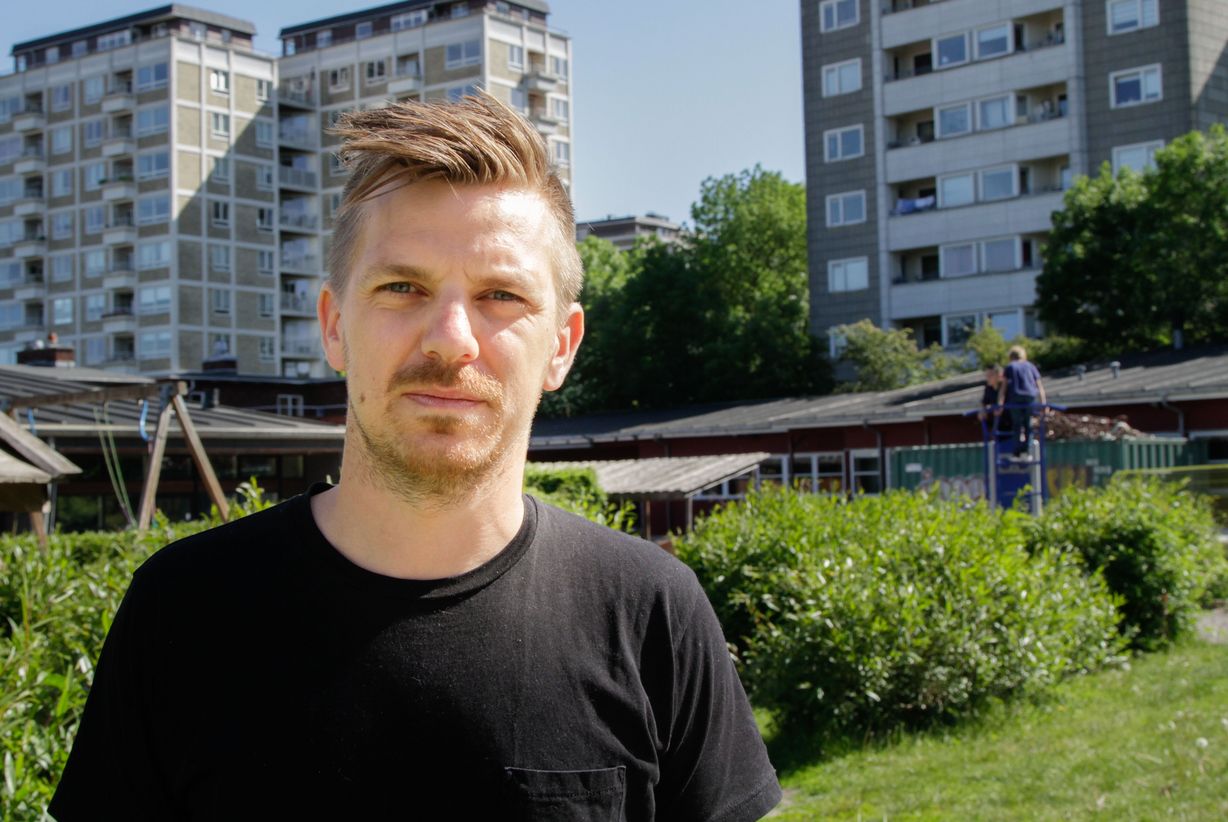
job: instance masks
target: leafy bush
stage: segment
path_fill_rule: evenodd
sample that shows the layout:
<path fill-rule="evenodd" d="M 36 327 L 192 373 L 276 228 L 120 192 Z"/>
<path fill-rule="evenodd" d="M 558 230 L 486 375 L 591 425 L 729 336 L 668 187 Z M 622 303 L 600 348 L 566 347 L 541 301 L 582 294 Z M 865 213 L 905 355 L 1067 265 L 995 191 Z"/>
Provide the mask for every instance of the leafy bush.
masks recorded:
<path fill-rule="evenodd" d="M 777 711 L 785 722 L 803 724 L 824 734 L 864 734 L 968 714 L 989 699 L 1021 694 L 1047 685 L 1065 675 L 1099 668 L 1121 651 L 1113 600 L 1098 577 L 1086 575 L 1076 557 L 1056 552 L 1026 552 L 1020 514 L 900 492 L 854 499 L 766 489 L 701 521 L 692 534 L 680 541 L 678 553 L 698 574 L 734 648 L 745 683 L 757 705 Z"/>
<path fill-rule="evenodd" d="M 625 532 L 633 532 L 635 523 L 634 509 L 630 502 L 619 504 L 610 502 L 606 494 L 599 486 L 595 471 L 587 468 L 547 469 L 530 464 L 526 466 L 524 489 L 543 501 L 585 517 L 597 523 Z"/>
<path fill-rule="evenodd" d="M 69 753 L 93 675 L 93 667 L 115 612 L 138 566 L 161 546 L 219 523 L 215 517 L 191 523 L 172 524 L 159 515 L 149 532 L 94 532 L 51 535 L 44 551 L 32 535 L 0 536 L 0 740 L 4 777 L 0 785 L 0 819 L 41 819 Z M 239 486 L 243 498 L 232 506 L 233 518 L 269 506 L 255 482 Z"/>
<path fill-rule="evenodd" d="M 1226 573 L 1224 554 L 1216 539 L 1217 528 L 1207 499 L 1187 492 L 1181 484 L 1154 479 L 1118 476 L 1103 488 L 1073 488 L 1066 491 L 1029 528 L 1029 545 L 1034 549 L 1054 549 L 1080 556 L 1088 568 L 1100 570 L 1111 590 L 1121 597 L 1122 630 L 1136 649 L 1148 650 L 1162 647 L 1192 631 L 1202 602 Z"/>

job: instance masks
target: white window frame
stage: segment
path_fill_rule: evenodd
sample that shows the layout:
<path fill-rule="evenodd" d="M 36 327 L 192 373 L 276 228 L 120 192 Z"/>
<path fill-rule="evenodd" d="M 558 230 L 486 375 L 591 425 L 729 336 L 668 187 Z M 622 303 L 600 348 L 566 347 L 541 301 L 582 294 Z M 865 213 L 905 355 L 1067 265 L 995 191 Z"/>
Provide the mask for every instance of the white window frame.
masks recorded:
<path fill-rule="evenodd" d="M 152 90 L 167 87 L 169 80 L 169 65 L 163 62 L 138 66 L 135 73 L 134 82 L 134 87 L 137 92 Z M 146 70 L 152 75 L 152 79 L 142 80 L 141 73 Z M 162 77 L 158 77 L 160 66 Z"/>
<path fill-rule="evenodd" d="M 72 194 L 75 186 L 74 175 L 73 169 L 59 169 L 51 173 L 51 197 L 57 197 L 68 196 Z"/>
<path fill-rule="evenodd" d="M 992 25 L 980 27 L 973 32 L 971 37 L 975 60 L 984 60 L 1007 56 L 1013 53 L 1015 49 L 1014 34 L 1014 28 L 1009 20 Z M 1005 51 L 992 53 L 987 55 L 981 53 L 980 34 L 1003 28 L 1006 30 L 1006 47 Z"/>
<path fill-rule="evenodd" d="M 172 335 L 170 330 L 164 329 L 152 329 L 148 330 L 142 329 L 138 337 L 137 353 L 138 359 L 162 359 L 170 356 L 172 345 Z"/>
<path fill-rule="evenodd" d="M 270 274 L 274 273 L 276 265 L 276 256 L 274 251 L 270 249 L 259 249 L 257 256 L 257 272 L 263 274 Z"/>
<path fill-rule="evenodd" d="M 95 322 L 101 320 L 102 316 L 106 311 L 106 294 L 99 293 L 85 295 L 84 305 L 85 315 L 85 322 Z"/>
<path fill-rule="evenodd" d="M 1111 108 L 1116 109 L 1149 104 L 1161 101 L 1163 97 L 1162 65 L 1158 63 L 1114 72 L 1109 75 L 1109 88 Z M 1139 100 L 1126 102 L 1117 102 L 1117 82 L 1122 79 L 1126 79 L 1132 75 L 1138 75 L 1138 79 L 1142 96 Z M 1151 71 L 1155 74 L 1158 93 L 1155 97 L 1146 97 L 1146 77 Z"/>
<path fill-rule="evenodd" d="M 83 78 L 82 83 L 82 90 L 83 102 L 87 104 L 93 104 L 98 102 L 104 96 L 106 83 L 104 75 L 94 75 Z"/>
<path fill-rule="evenodd" d="M 549 105 L 549 114 L 561 123 L 567 123 L 570 119 L 570 104 L 568 98 L 555 96 L 548 97 Z"/>
<path fill-rule="evenodd" d="M 88 148 L 100 145 L 104 138 L 106 130 L 106 122 L 101 118 L 96 118 L 84 121 L 81 123 L 82 132 L 82 143 L 84 147 Z"/>
<path fill-rule="evenodd" d="M 825 211 L 828 228 L 840 227 L 864 223 L 867 219 L 867 205 L 866 190 L 861 190 L 842 192 L 826 196 Z M 846 207 L 845 202 L 851 199 L 861 199 L 861 219 L 846 219 L 845 215 Z M 833 220 L 833 205 L 837 206 L 838 214 Z"/>
<path fill-rule="evenodd" d="M 255 120 L 256 136 L 256 146 L 264 148 L 272 148 L 275 144 L 275 128 L 272 122 L 265 120 Z"/>
<path fill-rule="evenodd" d="M 972 58 L 972 45 L 970 41 L 970 33 L 966 31 L 941 36 L 933 38 L 931 42 L 931 53 L 933 57 L 933 71 L 943 70 L 967 64 Z M 963 59 L 946 63 L 939 62 L 939 43 L 962 37 L 964 48 L 964 55 Z"/>
<path fill-rule="evenodd" d="M 218 228 L 229 227 L 231 223 L 229 202 L 216 200 L 210 201 L 210 225 Z"/>
<path fill-rule="evenodd" d="M 54 112 L 70 110 L 73 104 L 73 84 L 69 83 L 55 86 L 51 90 L 51 110 Z"/>
<path fill-rule="evenodd" d="M 861 257 L 832 260 L 828 261 L 828 293 L 844 293 L 865 290 L 869 288 L 869 257 Z M 860 264 L 862 271 L 857 278 L 850 283 L 849 272 L 849 267 Z"/>
<path fill-rule="evenodd" d="M 521 71 L 525 68 L 525 63 L 524 59 L 525 55 L 524 47 L 522 45 L 508 44 L 508 52 L 507 69 Z"/>
<path fill-rule="evenodd" d="M 138 110 L 136 120 L 136 133 L 138 137 L 162 133 L 169 131 L 169 107 L 166 103 L 143 108 Z M 156 121 L 152 125 L 142 122 L 142 115 L 153 116 Z M 163 117 L 156 117 L 160 111 Z"/>
<path fill-rule="evenodd" d="M 822 0 L 819 7 L 820 19 L 820 32 L 826 33 L 856 26 L 860 23 L 860 0 Z M 839 11 L 842 4 L 851 4 L 853 9 L 853 19 L 842 23 L 839 18 Z M 831 25 L 828 24 L 828 10 L 831 10 Z"/>
<path fill-rule="evenodd" d="M 1019 185 L 1019 172 L 1017 163 L 1012 165 L 1000 166 L 982 169 L 977 172 L 977 189 L 976 194 L 979 201 L 986 202 L 992 202 L 1014 198 L 1020 196 Z M 1009 172 L 1011 180 L 1010 194 L 999 197 L 988 197 L 985 192 L 985 179 L 986 175 L 1002 173 Z"/>
<path fill-rule="evenodd" d="M 472 39 L 461 42 L 447 44 L 445 48 L 445 69 L 449 70 L 467 66 L 480 64 L 482 56 L 482 39 Z M 459 50 L 458 56 L 454 57 L 452 53 L 454 48 Z M 475 47 L 476 51 L 470 54 L 470 47 Z"/>
<path fill-rule="evenodd" d="M 937 208 L 952 208 L 974 204 L 977 200 L 976 176 L 973 172 L 969 171 L 939 176 L 936 181 L 937 195 Z M 963 178 L 967 179 L 968 183 L 969 197 L 968 201 L 961 201 L 953 203 L 947 201 L 944 189 L 944 183 Z"/>
<path fill-rule="evenodd" d="M 75 317 L 73 297 L 60 297 L 52 300 L 51 325 L 69 325 L 73 324 Z"/>
<path fill-rule="evenodd" d="M 980 315 L 974 312 L 961 312 L 961 313 L 942 314 L 941 323 L 942 344 L 944 348 L 950 348 L 963 343 L 961 342 L 952 342 L 951 338 L 948 332 L 951 320 L 966 317 L 972 318 L 972 331 L 970 334 L 980 327 Z"/>
<path fill-rule="evenodd" d="M 262 362 L 270 362 L 275 361 L 276 355 L 276 343 L 273 337 L 263 336 L 259 338 L 259 360 Z"/>
<path fill-rule="evenodd" d="M 964 277 L 978 274 L 978 248 L 976 242 L 961 242 L 939 245 L 939 277 L 943 279 Z M 947 251 L 964 248 L 970 249 L 971 268 L 969 270 L 952 272 L 947 270 Z"/>
<path fill-rule="evenodd" d="M 170 218 L 170 196 L 165 194 L 140 198 L 137 202 L 135 221 L 137 226 L 167 222 Z"/>
<path fill-rule="evenodd" d="M 230 245 L 223 243 L 208 243 L 208 249 L 209 267 L 211 271 L 222 272 L 229 272 L 232 267 L 231 259 L 232 255 L 232 250 Z"/>
<path fill-rule="evenodd" d="M 974 107 L 976 131 L 987 131 L 996 130 L 1014 125 L 1016 108 L 1016 102 L 1013 94 L 1000 94 L 978 99 Z M 990 103 L 1000 103 L 1004 101 L 1004 115 L 1003 122 L 999 125 L 986 125 L 983 120 L 983 105 Z"/>
<path fill-rule="evenodd" d="M 962 103 L 937 107 L 934 110 L 935 139 L 945 139 L 975 133 L 975 116 L 972 108 L 973 104 L 970 100 Z M 963 108 L 967 116 L 968 129 L 947 134 L 942 127 L 942 112 L 951 110 Z"/>
<path fill-rule="evenodd" d="M 256 189 L 263 191 L 272 191 L 275 187 L 275 171 L 273 165 L 262 163 L 254 166 L 254 172 L 256 180 Z"/>
<path fill-rule="evenodd" d="M 167 239 L 137 244 L 136 263 L 138 270 L 143 270 L 170 266 L 170 243 Z M 142 251 L 150 248 L 155 248 L 165 251 L 165 256 L 160 255 L 151 259 L 142 259 Z"/>
<path fill-rule="evenodd" d="M 1019 270 L 1022 265 L 1021 239 L 1018 235 L 985 239 L 977 242 L 977 259 L 978 271 L 985 273 L 1004 273 Z M 986 246 L 991 243 L 1001 243 L 1011 241 L 1013 252 L 1012 266 L 1004 269 L 999 268 L 990 270 L 987 261 Z"/>
<path fill-rule="evenodd" d="M 1106 0 L 1106 7 L 1105 11 L 1107 35 L 1112 36 L 1131 33 L 1158 25 L 1160 18 L 1158 5 L 1158 0 Z M 1130 7 L 1134 7 L 1134 14 L 1135 24 L 1126 28 L 1114 29 L 1113 24 L 1113 8 L 1118 7 Z M 1147 14 L 1148 10 L 1152 16 L 1153 20 L 1147 21 Z"/>
<path fill-rule="evenodd" d="M 73 152 L 74 137 L 73 133 L 75 129 L 70 125 L 66 125 L 53 128 L 50 131 L 50 154 L 62 154 Z"/>
<path fill-rule="evenodd" d="M 101 188 L 108 176 L 106 163 L 101 161 L 86 164 L 82 169 L 83 187 L 84 191 L 95 191 Z"/>
<path fill-rule="evenodd" d="M 390 23 L 390 29 L 394 32 L 419 27 L 426 24 L 428 17 L 428 11 L 424 9 L 419 9 L 392 16 Z"/>
<path fill-rule="evenodd" d="M 1147 151 L 1148 157 L 1142 169 L 1133 169 L 1138 173 L 1143 173 L 1146 169 L 1154 167 L 1155 152 L 1164 147 L 1165 143 L 1163 140 L 1145 142 L 1113 147 L 1112 152 L 1112 167 L 1115 175 L 1119 173 L 1124 166 L 1121 160 L 1121 154 L 1131 151 Z"/>
<path fill-rule="evenodd" d="M 210 304 L 212 313 L 226 315 L 230 315 L 232 306 L 231 291 L 226 288 L 210 288 Z"/>
<path fill-rule="evenodd" d="M 269 318 L 274 316 L 276 312 L 275 302 L 276 303 L 274 294 L 267 292 L 258 292 L 258 316 L 265 318 Z"/>
<path fill-rule="evenodd" d="M 255 99 L 259 102 L 267 102 L 270 98 L 272 94 L 272 81 L 265 79 L 256 79 Z"/>
<path fill-rule="evenodd" d="M 824 132 L 824 161 L 829 163 L 854 159 L 865 155 L 865 142 L 864 125 L 858 123 L 857 125 L 831 129 Z M 842 150 L 843 144 L 843 136 L 847 133 L 856 131 L 859 135 L 860 150 L 856 153 L 844 154 Z M 832 153 L 830 141 L 834 137 L 836 141 L 836 152 Z"/>
<path fill-rule="evenodd" d="M 102 232 L 106 226 L 106 214 L 105 207 L 100 204 L 95 204 L 83 208 L 83 217 L 82 221 L 84 234 L 97 234 Z"/>
<path fill-rule="evenodd" d="M 557 166 L 564 167 L 569 167 L 571 162 L 570 147 L 570 142 L 561 140 L 551 141 L 551 155 L 553 163 Z"/>
<path fill-rule="evenodd" d="M 75 235 L 75 228 L 76 224 L 74 212 L 70 211 L 64 211 L 50 215 L 50 236 L 52 240 L 65 239 L 72 239 Z"/>
<path fill-rule="evenodd" d="M 825 98 L 855 93 L 861 90 L 863 86 L 863 79 L 861 63 L 861 57 L 830 64 L 822 66 L 822 96 Z M 856 82 L 851 87 L 845 88 L 841 81 L 841 70 L 851 66 L 856 66 Z"/>
<path fill-rule="evenodd" d="M 209 71 L 210 90 L 214 93 L 222 95 L 230 95 L 230 76 L 228 71 L 222 69 L 212 68 Z"/>
<path fill-rule="evenodd" d="M 267 232 L 271 233 L 274 229 L 274 209 L 270 207 L 257 207 L 257 230 L 263 232 Z"/>
<path fill-rule="evenodd" d="M 217 139 L 229 139 L 231 132 L 231 124 L 230 115 L 227 113 L 212 111 L 210 113 L 210 136 Z"/>
<path fill-rule="evenodd" d="M 355 39 L 360 40 L 367 39 L 373 36 L 374 32 L 373 27 L 373 21 L 363 21 L 356 24 L 355 29 Z"/>
<path fill-rule="evenodd" d="M 328 70 L 329 91 L 334 93 L 346 90 L 350 88 L 351 83 L 349 66 L 342 66 Z"/>
<path fill-rule="evenodd" d="M 386 59 L 382 58 L 377 60 L 364 61 L 364 80 L 365 84 L 379 84 L 387 81 L 388 73 L 388 65 Z"/>
<path fill-rule="evenodd" d="M 169 152 L 165 151 L 154 152 L 138 155 L 137 162 L 137 171 L 136 176 L 138 181 L 143 180 L 165 177 L 169 175 Z M 160 168 L 156 166 L 151 170 L 146 170 L 142 168 L 142 162 L 149 160 L 151 161 L 159 157 L 165 158 L 165 166 Z"/>
<path fill-rule="evenodd" d="M 846 463 L 850 482 L 847 491 L 855 495 L 875 496 L 887 490 L 888 486 L 883 455 L 878 449 L 873 448 L 867 449 L 848 449 Z M 879 491 L 860 491 L 858 481 L 859 477 L 873 477 L 879 487 Z M 873 459 L 876 467 L 872 470 L 859 470 L 857 466 L 857 459 Z"/>

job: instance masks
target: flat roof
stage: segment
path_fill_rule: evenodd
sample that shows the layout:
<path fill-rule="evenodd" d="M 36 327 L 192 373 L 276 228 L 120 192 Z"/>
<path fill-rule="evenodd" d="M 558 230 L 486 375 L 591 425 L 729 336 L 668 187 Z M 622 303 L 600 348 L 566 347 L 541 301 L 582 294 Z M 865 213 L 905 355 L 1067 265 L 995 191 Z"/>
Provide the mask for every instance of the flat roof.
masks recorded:
<path fill-rule="evenodd" d="M 605 493 L 615 498 L 683 499 L 694 495 L 708 487 L 746 473 L 771 456 L 767 451 L 688 457 L 641 458 L 637 459 L 545 462 L 529 462 L 530 467 L 558 470 L 577 468 L 591 468 L 596 472 L 598 484 Z"/>
<path fill-rule="evenodd" d="M 402 0 L 402 1 L 302 23 L 282 28 L 279 33 L 279 38 L 285 37 L 318 29 L 390 14 L 422 8 L 430 8 L 436 5 L 439 0 Z M 548 3 L 543 0 L 508 0 L 514 5 L 545 14 L 550 12 Z"/>
<path fill-rule="evenodd" d="M 180 4 L 169 4 L 121 17 L 15 44 L 10 51 L 12 55 L 25 51 L 67 40 L 76 40 L 117 30 L 140 23 L 153 22 L 163 19 L 186 19 L 219 27 L 254 36 L 257 30 L 252 22 L 192 6 Z"/>

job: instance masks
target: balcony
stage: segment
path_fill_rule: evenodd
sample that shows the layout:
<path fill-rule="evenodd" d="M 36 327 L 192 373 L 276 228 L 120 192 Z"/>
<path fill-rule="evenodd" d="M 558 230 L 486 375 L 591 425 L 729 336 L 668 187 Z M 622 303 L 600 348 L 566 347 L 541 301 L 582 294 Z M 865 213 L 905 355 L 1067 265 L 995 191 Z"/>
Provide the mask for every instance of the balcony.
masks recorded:
<path fill-rule="evenodd" d="M 137 240 L 138 232 L 130 216 L 115 220 L 106 227 L 103 234 L 103 243 L 107 245 L 133 245 Z"/>
<path fill-rule="evenodd" d="M 45 297 L 45 284 L 41 275 L 27 275 L 13 283 L 14 291 L 12 299 L 17 302 Z"/>
<path fill-rule="evenodd" d="M 279 223 L 282 228 L 287 230 L 305 232 L 313 232 L 317 230 L 319 225 L 319 217 L 311 214 L 303 214 L 289 213 L 282 211 L 279 219 Z"/>
<path fill-rule="evenodd" d="M 881 5 L 894 7 L 894 11 L 903 13 L 885 14 L 882 20 L 881 35 L 882 49 L 893 49 L 906 44 L 962 30 L 971 30 L 1006 19 L 1018 20 L 1034 15 L 1062 9 L 1066 4 L 1063 0 L 1013 0 L 1008 4 L 975 0 L 911 0 L 910 4 L 903 0 L 886 0 Z M 1007 13 L 1003 14 L 1003 8 L 1010 8 Z"/>
<path fill-rule="evenodd" d="M 278 134 L 279 143 L 284 146 L 308 150 L 314 150 L 318 148 L 318 133 L 302 128 L 280 128 Z"/>
<path fill-rule="evenodd" d="M 46 120 L 45 115 L 40 111 L 28 111 L 14 117 L 12 121 L 13 123 L 13 130 L 17 132 L 29 132 L 41 130 L 45 128 Z"/>
<path fill-rule="evenodd" d="M 540 133 L 547 135 L 553 135 L 558 133 L 562 121 L 544 108 L 536 108 L 530 114 L 530 120 Z"/>
<path fill-rule="evenodd" d="M 309 85 L 304 87 L 298 86 L 292 83 L 278 88 L 277 93 L 277 104 L 287 104 L 305 108 L 312 108 L 316 105 L 314 88 Z"/>
<path fill-rule="evenodd" d="M 523 82 L 528 91 L 548 93 L 555 91 L 561 79 L 556 75 L 540 67 L 532 67 L 524 77 Z"/>
<path fill-rule="evenodd" d="M 284 337 L 281 342 L 282 353 L 283 357 L 315 359 L 321 357 L 320 339 L 313 337 Z"/>
<path fill-rule="evenodd" d="M 137 192 L 137 186 L 130 175 L 121 175 L 106 180 L 102 187 L 102 196 L 104 201 L 118 201 L 135 199 Z"/>
<path fill-rule="evenodd" d="M 280 296 L 280 306 L 283 313 L 309 317 L 316 315 L 317 297 L 307 294 L 293 294 L 283 292 Z"/>
<path fill-rule="evenodd" d="M 27 146 L 24 150 L 21 157 L 14 165 L 14 173 L 20 175 L 44 172 L 46 167 L 42 146 L 35 146 Z"/>
<path fill-rule="evenodd" d="M 891 184 L 935 176 L 952 170 L 985 167 L 1006 162 L 1021 162 L 1071 154 L 1072 147 L 1071 125 L 1063 115 L 1037 114 L 1018 125 L 940 140 L 899 145 L 888 144 L 886 155 L 886 181 Z"/>
<path fill-rule="evenodd" d="M 971 62 L 957 67 L 888 82 L 883 85 L 883 109 L 886 116 L 893 117 L 927 107 L 957 103 L 1011 91 L 1020 91 L 1022 83 L 1031 88 L 1063 83 L 1077 73 L 1074 63 L 1074 50 L 1051 47 L 1014 53 L 1000 58 Z"/>
<path fill-rule="evenodd" d="M 389 94 L 399 94 L 419 92 L 422 88 L 422 79 L 420 73 L 412 73 L 408 74 L 399 74 L 387 83 L 387 90 Z"/>
<path fill-rule="evenodd" d="M 41 235 L 28 235 L 21 239 L 13 246 L 14 252 L 14 257 L 21 258 L 27 258 L 43 256 L 46 254 L 47 245 L 45 237 Z"/>
<path fill-rule="evenodd" d="M 136 104 L 136 97 L 132 90 L 131 82 L 120 82 L 108 90 L 102 101 L 102 111 L 109 114 L 135 110 Z"/>
<path fill-rule="evenodd" d="M 102 142 L 102 156 L 110 158 L 135 154 L 136 144 L 130 130 L 116 130 Z"/>
<path fill-rule="evenodd" d="M 42 193 L 26 192 L 22 198 L 15 202 L 13 214 L 18 217 L 35 216 L 41 216 L 45 214 L 46 206 Z"/>
<path fill-rule="evenodd" d="M 888 219 L 887 237 L 889 250 L 898 251 L 925 247 L 933 244 L 936 237 L 941 237 L 944 243 L 953 243 L 982 239 L 990 237 L 1046 232 L 1051 228 L 1051 214 L 1062 207 L 1064 193 L 1060 191 L 1048 191 L 1009 199 L 893 216 Z"/>
<path fill-rule="evenodd" d="M 305 255 L 288 255 L 283 252 L 281 260 L 281 270 L 293 273 L 315 274 L 320 272 L 320 258 L 316 255 L 309 254 Z"/>
<path fill-rule="evenodd" d="M 285 187 L 310 190 L 314 191 L 318 184 L 318 175 L 313 171 L 305 169 L 294 168 L 282 165 L 278 171 L 280 185 Z"/>
<path fill-rule="evenodd" d="M 120 289 L 130 289 L 135 287 L 137 283 L 137 276 L 130 262 L 115 262 L 107 271 L 103 281 L 104 288 L 109 291 Z"/>
<path fill-rule="evenodd" d="M 134 333 L 137 327 L 137 322 L 131 306 L 117 306 L 102 314 L 103 330 L 110 333 Z"/>
<path fill-rule="evenodd" d="M 941 279 L 892 285 L 890 289 L 888 314 L 892 322 L 952 313 L 977 313 L 1007 306 L 1034 305 L 1036 297 L 1035 281 L 1041 269 L 1033 268 L 1006 272 L 978 274 L 952 279 Z"/>

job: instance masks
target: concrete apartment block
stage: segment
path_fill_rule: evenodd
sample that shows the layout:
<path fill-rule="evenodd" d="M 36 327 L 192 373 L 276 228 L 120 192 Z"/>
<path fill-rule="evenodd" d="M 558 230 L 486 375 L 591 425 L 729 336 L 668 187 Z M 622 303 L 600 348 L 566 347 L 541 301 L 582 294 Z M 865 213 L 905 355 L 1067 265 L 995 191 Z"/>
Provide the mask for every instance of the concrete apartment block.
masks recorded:
<path fill-rule="evenodd" d="M 919 344 L 959 348 L 974 329 L 989 321 L 1009 337 L 1043 332 L 1031 307 L 1052 215 L 1075 175 L 1096 173 L 1101 166 L 1145 168 L 1157 148 L 1186 132 L 1228 119 L 1228 19 L 1219 0 L 807 0 L 801 4 L 805 101 L 812 332 L 829 336 L 834 353 L 841 342 L 828 333 L 835 326 L 867 318 L 881 326 L 913 329 Z"/>

